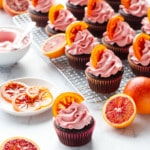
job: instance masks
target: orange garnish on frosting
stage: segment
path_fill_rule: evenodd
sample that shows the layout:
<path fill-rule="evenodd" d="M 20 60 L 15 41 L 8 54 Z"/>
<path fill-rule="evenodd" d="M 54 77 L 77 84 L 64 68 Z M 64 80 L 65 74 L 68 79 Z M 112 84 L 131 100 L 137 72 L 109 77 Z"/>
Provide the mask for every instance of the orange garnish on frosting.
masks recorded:
<path fill-rule="evenodd" d="M 108 37 L 111 39 L 112 39 L 116 28 L 119 21 L 124 21 L 124 18 L 122 16 L 116 15 L 118 16 L 113 17 L 108 21 L 107 28 Z"/>
<path fill-rule="evenodd" d="M 147 16 L 150 23 L 150 7 L 148 7 Z"/>
<path fill-rule="evenodd" d="M 59 11 L 65 7 L 61 4 L 57 4 L 59 5 L 55 5 L 51 6 L 51 7 L 49 11 L 48 17 L 52 24 L 53 23 L 54 23 L 57 18 L 59 14 Z"/>
<path fill-rule="evenodd" d="M 106 49 L 106 48 L 103 44 L 99 44 L 95 46 L 92 51 L 91 56 L 91 61 L 94 68 L 98 67 L 97 66 L 97 62 L 100 60 L 103 53 Z"/>
<path fill-rule="evenodd" d="M 32 0 L 32 5 L 35 6 L 37 5 L 38 1 L 39 0 Z"/>
<path fill-rule="evenodd" d="M 130 6 L 131 0 L 121 0 L 121 4 L 125 6 L 126 9 L 127 7 L 127 10 Z"/>
<path fill-rule="evenodd" d="M 72 43 L 75 39 L 76 35 L 78 31 L 81 31 L 88 28 L 88 25 L 83 21 L 76 21 L 72 23 L 67 27 L 66 32 L 66 40 L 68 45 L 71 46 Z"/>
<path fill-rule="evenodd" d="M 133 43 L 133 47 L 134 53 L 138 60 L 140 60 L 142 56 L 142 51 L 144 48 L 145 40 L 150 40 L 150 36 L 144 33 L 140 33 L 139 36 L 138 34 L 134 42 Z"/>

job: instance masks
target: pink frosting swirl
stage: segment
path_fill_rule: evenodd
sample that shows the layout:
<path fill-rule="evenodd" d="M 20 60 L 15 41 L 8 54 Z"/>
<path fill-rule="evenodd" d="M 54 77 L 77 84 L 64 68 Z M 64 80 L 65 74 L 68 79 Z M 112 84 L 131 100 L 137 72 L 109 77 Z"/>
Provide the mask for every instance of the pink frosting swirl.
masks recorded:
<path fill-rule="evenodd" d="M 77 6 L 77 5 L 82 6 L 83 6 L 87 5 L 87 1 L 89 0 L 68 0 L 69 3 Z"/>
<path fill-rule="evenodd" d="M 150 65 L 150 41 L 149 40 L 145 40 L 144 49 L 142 51 L 142 56 L 141 60 L 138 60 L 135 55 L 134 52 L 132 45 L 129 49 L 129 54 L 132 61 L 136 64 L 140 64 L 144 66 L 146 66 Z"/>
<path fill-rule="evenodd" d="M 141 23 L 142 25 L 141 30 L 142 28 L 142 31 L 148 34 L 150 34 L 150 20 L 149 22 L 148 17 L 144 17 Z"/>
<path fill-rule="evenodd" d="M 38 12 L 47 13 L 52 5 L 54 4 L 54 0 L 38 0 L 37 5 L 34 7 L 32 4 L 32 2 L 30 2 L 30 8 L 31 8 L 36 11 Z"/>
<path fill-rule="evenodd" d="M 107 31 L 106 32 L 105 31 L 103 35 L 105 39 L 105 41 L 106 41 L 110 44 L 112 45 L 116 43 L 118 46 L 123 47 L 127 45 L 132 44 L 133 40 L 135 36 L 135 32 L 129 25 L 129 24 L 124 21 L 118 21 L 117 27 L 116 28 L 112 39 L 109 39 Z"/>
<path fill-rule="evenodd" d="M 114 11 L 110 5 L 106 2 L 104 1 L 99 1 L 101 2 L 97 2 L 94 10 L 92 10 L 92 12 L 91 16 L 88 16 L 87 12 L 88 8 L 86 6 L 85 11 L 85 18 L 86 18 L 90 21 L 94 23 L 101 23 L 101 24 L 108 21 L 110 17 L 111 18 L 114 14 Z"/>
<path fill-rule="evenodd" d="M 65 31 L 68 25 L 72 23 L 74 21 L 76 21 L 76 19 L 70 11 L 65 9 L 61 9 L 59 12 L 58 16 L 54 23 L 52 24 L 49 20 L 48 23 L 49 27 L 55 29 L 56 30 Z"/>
<path fill-rule="evenodd" d="M 95 76 L 100 76 L 106 78 L 112 76 L 110 75 L 115 75 L 118 71 L 122 70 L 123 64 L 122 66 L 122 61 L 115 55 L 113 51 L 107 49 L 103 52 L 102 57 L 97 64 L 97 68 L 93 67 L 91 61 L 87 63 L 88 68 L 87 66 L 86 71 L 87 72 L 88 72 L 94 75 Z"/>
<path fill-rule="evenodd" d="M 71 46 L 72 47 L 66 47 L 66 49 L 68 52 L 69 53 L 73 55 L 89 54 L 91 54 L 91 52 L 94 46 L 98 44 L 99 43 L 97 38 L 95 38 L 86 28 L 85 30 L 79 31 L 78 32 L 76 35 L 75 39 Z"/>
<path fill-rule="evenodd" d="M 60 110 L 59 113 L 55 119 L 56 124 L 63 128 L 72 129 L 81 129 L 88 125 L 89 124 L 90 124 L 92 117 L 89 113 L 88 108 L 82 103 L 79 104 L 74 102 L 74 103 L 71 104 L 68 108 Z"/>
<path fill-rule="evenodd" d="M 126 14 L 130 14 L 134 16 L 141 17 L 146 15 L 147 14 L 148 4 L 146 0 L 131 0 L 130 5 L 130 6 L 127 10 L 127 7 L 126 9 L 124 5 L 120 5 L 120 7 Z"/>

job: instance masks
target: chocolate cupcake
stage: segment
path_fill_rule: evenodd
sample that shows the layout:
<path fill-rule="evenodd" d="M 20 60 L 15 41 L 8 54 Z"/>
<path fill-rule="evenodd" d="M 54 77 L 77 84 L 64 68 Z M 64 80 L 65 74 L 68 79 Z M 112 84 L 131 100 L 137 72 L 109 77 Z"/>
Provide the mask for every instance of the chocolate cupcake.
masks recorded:
<path fill-rule="evenodd" d="M 112 0 L 106 0 L 106 2 L 108 2 L 115 11 L 117 13 L 118 13 L 119 7 L 121 3 L 121 0 L 114 0 L 116 1 Z"/>

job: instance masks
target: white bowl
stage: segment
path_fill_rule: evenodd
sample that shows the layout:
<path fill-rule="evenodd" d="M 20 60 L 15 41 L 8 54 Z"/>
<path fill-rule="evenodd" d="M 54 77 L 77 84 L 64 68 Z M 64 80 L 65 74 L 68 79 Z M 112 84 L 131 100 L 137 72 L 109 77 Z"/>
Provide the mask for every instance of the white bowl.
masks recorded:
<path fill-rule="evenodd" d="M 19 49 L 15 49 L 13 48 L 14 42 L 14 41 L 16 38 L 20 38 L 23 32 L 23 29 L 20 29 L 16 27 L 0 27 L 0 67 L 10 66 L 16 63 L 22 58 L 23 58 L 28 51 L 30 47 L 31 43 L 31 36 L 29 33 L 24 39 L 21 43 L 21 47 Z"/>

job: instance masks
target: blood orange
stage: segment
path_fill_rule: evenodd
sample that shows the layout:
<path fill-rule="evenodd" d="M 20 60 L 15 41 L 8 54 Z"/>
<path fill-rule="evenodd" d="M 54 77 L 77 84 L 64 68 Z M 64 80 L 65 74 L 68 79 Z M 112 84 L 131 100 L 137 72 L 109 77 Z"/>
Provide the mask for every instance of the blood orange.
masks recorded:
<path fill-rule="evenodd" d="M 117 128 L 124 128 L 130 125 L 133 121 L 136 115 L 136 106 L 134 100 L 129 96 L 125 94 L 117 94 L 115 95 L 110 97 L 106 102 L 103 107 L 102 112 L 103 117 L 106 122 L 110 125 Z"/>
<path fill-rule="evenodd" d="M 4 8 L 3 7 L 3 0 L 0 0 L 0 9 Z"/>

